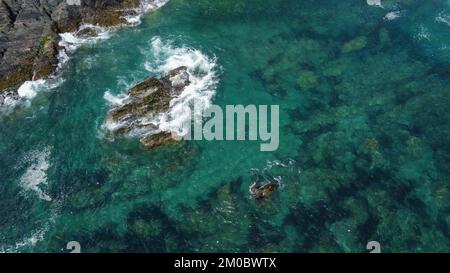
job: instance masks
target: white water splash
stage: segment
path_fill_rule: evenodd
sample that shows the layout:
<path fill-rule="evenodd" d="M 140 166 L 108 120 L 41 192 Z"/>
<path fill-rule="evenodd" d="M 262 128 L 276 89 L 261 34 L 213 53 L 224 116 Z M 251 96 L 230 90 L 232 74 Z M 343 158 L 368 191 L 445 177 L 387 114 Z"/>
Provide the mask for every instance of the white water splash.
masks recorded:
<path fill-rule="evenodd" d="M 39 89 L 41 89 L 45 87 L 45 80 L 39 80 L 35 81 L 28 81 L 22 84 L 19 88 L 17 92 L 18 92 L 19 97 L 29 99 L 31 99 L 35 97 Z"/>
<path fill-rule="evenodd" d="M 169 2 L 169 0 L 144 0 L 140 3 L 139 7 L 134 10 L 135 14 L 134 15 L 130 15 L 124 16 L 124 18 L 129 24 L 134 25 L 138 25 L 141 23 L 141 19 L 144 14 L 154 11 L 160 8 Z"/>
<path fill-rule="evenodd" d="M 447 24 L 445 25 L 450 26 L 450 15 L 447 14 L 443 12 L 441 12 L 435 19 L 437 22 Z"/>
<path fill-rule="evenodd" d="M 399 11 L 394 11 L 387 13 L 384 18 L 386 20 L 391 21 L 401 17 L 401 12 Z"/>
<path fill-rule="evenodd" d="M 169 111 L 161 114 L 154 118 L 144 118 L 135 121 L 140 127 L 145 129 L 136 129 L 129 134 L 129 136 L 136 137 L 146 136 L 159 133 L 163 131 L 173 133 L 174 136 L 183 137 L 190 132 L 190 123 L 193 111 L 195 111 L 193 117 L 197 120 L 202 119 L 202 112 L 207 109 L 212 105 L 212 99 L 216 92 L 218 82 L 217 63 L 216 58 L 210 58 L 198 50 L 190 48 L 186 46 L 178 47 L 173 46 L 170 41 L 164 42 L 158 37 L 154 37 L 151 42 L 151 51 L 146 50 L 144 53 L 150 60 L 145 62 L 144 66 L 146 70 L 161 77 L 166 75 L 171 71 L 182 66 L 187 67 L 187 73 L 189 74 L 190 84 L 186 86 L 180 95 L 172 99 L 170 103 Z M 121 105 L 128 98 L 126 94 L 113 95 L 108 89 L 103 96 L 109 105 Z M 109 131 L 113 131 L 124 126 L 123 124 L 113 122 L 109 120 L 102 125 L 102 129 Z M 175 86 L 180 80 L 174 77 L 170 79 Z M 195 102 L 195 109 L 192 107 Z M 152 125 L 150 129 L 148 125 Z"/>
<path fill-rule="evenodd" d="M 384 8 L 381 2 L 381 0 L 368 0 L 366 1 L 368 5 L 372 6 L 376 6 L 379 7 Z"/>
<path fill-rule="evenodd" d="M 422 25 L 419 28 L 419 30 L 416 36 L 417 39 L 420 40 L 428 40 L 429 42 L 430 38 L 430 33 L 428 29 Z"/>
<path fill-rule="evenodd" d="M 3 247 L 0 248 L 0 253 L 16 253 L 20 252 L 20 249 L 27 247 L 32 247 L 36 245 L 36 244 L 44 239 L 44 236 L 48 230 L 47 226 L 42 227 L 44 228 L 39 229 L 34 232 L 28 237 L 18 242 L 11 246 Z"/>
<path fill-rule="evenodd" d="M 194 119 L 202 119 L 202 112 L 210 107 L 212 103 L 212 99 L 216 92 L 218 82 L 217 65 L 217 58 L 210 58 L 199 51 L 185 46 L 181 47 L 175 47 L 169 42 L 163 42 L 158 36 L 152 40 L 152 51 L 157 62 L 148 62 L 144 65 L 149 72 L 165 75 L 171 71 L 181 66 L 186 66 L 191 83 L 186 87 L 180 95 L 171 101 L 169 112 L 160 114 L 153 122 L 162 131 L 175 133 L 182 137 L 189 133 L 190 127 L 189 121 L 193 112 Z M 192 109 L 194 102 L 196 107 Z"/>
<path fill-rule="evenodd" d="M 61 85 L 64 81 L 63 77 L 57 76 L 52 76 L 44 80 L 45 79 L 30 81 L 26 81 L 18 88 L 16 92 L 12 92 L 5 95 L 4 96 L 2 103 L 0 103 L 0 113 L 10 113 L 16 106 L 21 105 L 30 106 L 31 100 L 40 92 L 49 92 Z"/>
<path fill-rule="evenodd" d="M 47 171 L 50 166 L 49 161 L 50 155 L 50 151 L 47 147 L 46 149 L 39 151 L 34 151 L 30 153 L 22 161 L 32 163 L 27 169 L 20 179 L 19 185 L 23 188 L 25 192 L 31 191 L 35 193 L 41 200 L 48 201 L 52 201 L 52 198 L 46 193 L 44 191 L 45 186 L 48 184 L 47 179 Z"/>
<path fill-rule="evenodd" d="M 110 39 L 110 29 L 108 28 L 90 24 L 84 24 L 79 27 L 78 31 L 74 32 L 61 33 L 60 35 L 61 41 L 59 42 L 59 46 L 63 47 L 67 54 L 73 52 L 82 45 L 87 44 L 92 44 L 102 40 Z M 95 35 L 93 36 L 87 36 L 89 35 L 84 36 L 79 33 L 91 29 Z"/>
<path fill-rule="evenodd" d="M 127 95 L 121 94 L 116 96 L 111 93 L 110 90 L 107 90 L 104 94 L 104 99 L 112 106 L 118 106 L 123 105 L 123 103 L 128 97 Z"/>
<path fill-rule="evenodd" d="M 77 32 L 71 33 L 64 33 L 60 34 L 61 41 L 60 39 L 59 45 L 61 48 L 58 53 L 58 64 L 55 73 L 47 78 L 29 81 L 24 82 L 18 89 L 16 93 L 12 93 L 4 98 L 3 102 L 0 106 L 7 112 L 21 103 L 29 105 L 31 100 L 41 91 L 50 91 L 61 85 L 64 81 L 61 75 L 60 71 L 70 58 L 69 55 L 75 51 L 79 47 L 84 44 L 90 43 L 94 43 L 100 40 L 104 40 L 110 37 L 108 29 L 92 25 L 82 25 Z M 97 34 L 97 36 L 91 37 L 81 37 L 76 34 L 88 28 L 92 28 Z"/>

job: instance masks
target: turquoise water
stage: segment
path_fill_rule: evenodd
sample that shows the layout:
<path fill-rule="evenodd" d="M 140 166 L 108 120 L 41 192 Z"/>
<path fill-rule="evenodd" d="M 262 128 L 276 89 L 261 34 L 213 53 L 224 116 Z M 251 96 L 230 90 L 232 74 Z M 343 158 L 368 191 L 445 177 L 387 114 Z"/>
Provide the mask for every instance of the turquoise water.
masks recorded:
<path fill-rule="evenodd" d="M 450 154 L 449 84 L 450 80 L 450 1 L 382 1 L 384 8 L 368 5 L 364 0 L 284 0 L 271 1 L 255 0 L 173 0 L 160 10 L 144 17 L 141 25 L 115 31 L 108 40 L 79 47 L 59 74 L 65 81 L 55 88 L 40 92 L 30 103 L 0 117 L 0 250 L 10 252 L 64 252 L 68 241 L 79 241 L 83 252 L 366 252 L 367 241 L 380 241 L 383 252 L 450 252 L 450 175 L 448 165 Z M 157 62 L 152 42 L 158 38 L 165 48 L 191 48 L 199 51 L 217 64 L 215 69 L 219 79 L 213 103 L 223 106 L 230 104 L 280 105 L 280 148 L 274 153 L 259 152 L 260 142 L 190 142 L 146 152 L 136 139 L 107 140 L 102 129 L 105 114 L 111 106 L 104 98 L 106 91 L 117 96 L 153 73 L 145 68 Z M 250 198 L 248 186 L 261 177 L 281 178 L 282 186 L 269 201 L 258 202 Z M 393 20 L 384 19 L 385 14 L 397 11 L 400 17 Z"/>

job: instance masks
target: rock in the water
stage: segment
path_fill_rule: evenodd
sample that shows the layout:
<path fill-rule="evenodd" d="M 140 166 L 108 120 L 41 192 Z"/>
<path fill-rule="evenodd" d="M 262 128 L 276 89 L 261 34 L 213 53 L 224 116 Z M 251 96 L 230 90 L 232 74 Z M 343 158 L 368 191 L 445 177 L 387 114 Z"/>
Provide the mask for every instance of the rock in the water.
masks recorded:
<path fill-rule="evenodd" d="M 135 135 L 141 136 L 141 143 L 148 148 L 152 149 L 163 145 L 174 140 L 170 132 L 162 132 L 153 121 L 158 115 L 169 111 L 171 100 L 180 95 L 186 86 L 190 84 L 187 67 L 180 67 L 168 73 L 168 75 L 159 79 L 151 77 L 132 88 L 128 92 L 128 98 L 124 100 L 120 106 L 114 108 L 108 112 L 105 122 L 105 126 L 114 136 Z"/>
<path fill-rule="evenodd" d="M 168 144 L 173 143 L 176 141 L 176 137 L 171 133 L 166 132 L 162 132 L 160 133 L 141 138 L 140 142 L 148 149 L 154 149 Z"/>
<path fill-rule="evenodd" d="M 81 29 L 75 34 L 79 37 L 86 38 L 90 37 L 94 37 L 98 35 L 98 30 L 92 27 L 87 27 L 82 29 Z"/>
<path fill-rule="evenodd" d="M 279 183 L 275 181 L 271 181 L 273 182 L 268 182 L 263 184 L 261 183 L 254 183 L 250 188 L 250 194 L 257 200 L 263 200 L 268 198 L 272 196 L 275 191 L 279 188 Z"/>
<path fill-rule="evenodd" d="M 318 84 L 319 83 L 317 75 L 312 71 L 306 70 L 302 70 L 301 69 L 300 74 L 298 81 L 299 86 L 303 89 L 306 90 L 314 89 Z"/>
<path fill-rule="evenodd" d="M 341 49 L 342 53 L 350 53 L 356 51 L 358 51 L 366 47 L 368 43 L 367 38 L 364 36 L 360 36 L 344 44 Z"/>

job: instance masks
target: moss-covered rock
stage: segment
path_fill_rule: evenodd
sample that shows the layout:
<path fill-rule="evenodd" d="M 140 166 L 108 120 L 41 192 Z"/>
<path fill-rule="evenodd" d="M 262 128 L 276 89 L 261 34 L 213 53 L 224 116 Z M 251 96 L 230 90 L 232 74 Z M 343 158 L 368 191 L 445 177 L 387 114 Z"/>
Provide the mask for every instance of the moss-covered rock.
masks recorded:
<path fill-rule="evenodd" d="M 298 80 L 299 87 L 305 90 L 314 89 L 319 83 L 319 79 L 317 75 L 312 71 L 306 70 L 301 70 L 300 73 Z"/>
<path fill-rule="evenodd" d="M 368 42 L 366 37 L 364 36 L 360 36 L 343 44 L 341 48 L 342 53 L 350 53 L 356 51 L 358 51 L 366 47 Z"/>

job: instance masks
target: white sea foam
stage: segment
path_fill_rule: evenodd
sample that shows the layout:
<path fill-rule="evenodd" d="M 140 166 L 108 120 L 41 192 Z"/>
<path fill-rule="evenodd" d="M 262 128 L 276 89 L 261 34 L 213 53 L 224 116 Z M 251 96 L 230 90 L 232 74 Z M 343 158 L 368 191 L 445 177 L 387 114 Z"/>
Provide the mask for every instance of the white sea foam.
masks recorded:
<path fill-rule="evenodd" d="M 201 119 L 203 111 L 211 106 L 213 97 L 215 94 L 218 81 L 217 66 L 217 62 L 216 58 L 210 58 L 199 51 L 185 46 L 181 47 L 175 47 L 169 42 L 163 42 L 158 36 L 151 41 L 152 50 L 155 61 L 146 63 L 145 66 L 148 71 L 162 75 L 168 74 L 168 72 L 181 66 L 186 66 L 191 82 L 183 91 L 179 96 L 174 98 L 170 104 L 170 110 L 166 113 L 161 114 L 151 122 L 158 126 L 161 131 L 171 132 L 183 137 L 189 132 L 191 115 L 194 109 L 194 119 Z M 191 107 L 195 101 L 196 106 L 195 109 Z"/>
<path fill-rule="evenodd" d="M 139 6 L 138 8 L 134 10 L 136 14 L 134 15 L 130 15 L 124 16 L 124 18 L 129 24 L 133 25 L 137 25 L 141 23 L 142 14 L 143 15 L 150 12 L 160 8 L 170 1 L 168 0 L 145 0 L 141 1 Z"/>
<path fill-rule="evenodd" d="M 44 79 L 28 81 L 24 82 L 17 90 L 17 92 L 12 92 L 5 95 L 2 103 L 0 103 L 0 113 L 9 113 L 15 107 L 19 105 L 25 105 L 29 106 L 31 101 L 39 92 L 46 91 L 51 91 L 57 87 L 64 82 L 63 78 L 59 76 L 52 76 L 44 80 Z"/>
<path fill-rule="evenodd" d="M 17 242 L 15 245 L 7 247 L 6 249 L 2 250 L 3 252 L 8 253 L 14 253 L 19 252 L 21 248 L 35 246 L 38 242 L 43 240 L 45 234 L 48 230 L 48 226 L 44 226 L 44 227 L 33 232 L 29 237 L 25 238 L 21 241 Z"/>
<path fill-rule="evenodd" d="M 430 40 L 430 33 L 428 29 L 422 25 L 419 28 L 419 30 L 416 36 L 417 39 L 420 40 Z"/>
<path fill-rule="evenodd" d="M 450 15 L 445 13 L 446 12 L 441 12 L 435 19 L 437 22 L 446 24 L 446 25 L 450 26 Z"/>
<path fill-rule="evenodd" d="M 82 45 L 95 43 L 99 41 L 109 39 L 111 35 L 110 34 L 110 29 L 103 27 L 95 25 L 89 24 L 84 24 L 75 32 L 60 33 L 61 42 L 60 40 L 59 45 L 65 49 L 66 53 L 69 53 L 74 51 Z M 90 29 L 97 35 L 91 36 L 87 35 L 85 36 L 79 34 L 86 30 Z"/>
<path fill-rule="evenodd" d="M 381 0 L 367 0 L 367 4 L 371 6 L 377 6 L 383 8 L 383 6 L 381 2 Z"/>
<path fill-rule="evenodd" d="M 17 91 L 19 96 L 22 98 L 30 99 L 36 96 L 37 93 L 39 89 L 44 87 L 45 83 L 45 80 L 37 80 L 35 81 L 27 81 L 21 85 Z"/>
<path fill-rule="evenodd" d="M 29 236 L 18 242 L 13 245 L 7 246 L 1 246 L 0 249 L 0 253 L 17 253 L 21 251 L 19 250 L 25 247 L 35 246 L 39 241 L 43 240 L 45 234 L 48 230 L 47 226 L 44 227 L 35 231 Z"/>
<path fill-rule="evenodd" d="M 49 161 L 50 154 L 50 150 L 47 148 L 40 151 L 34 151 L 30 153 L 25 157 L 24 161 L 31 165 L 27 169 L 20 179 L 19 185 L 23 188 L 25 192 L 33 191 L 41 199 L 47 201 L 52 201 L 52 198 L 46 193 L 45 193 L 43 188 L 47 185 L 47 171 L 50 166 Z"/>
<path fill-rule="evenodd" d="M 128 96 L 124 94 L 114 95 L 109 90 L 104 93 L 104 98 L 110 105 L 114 106 L 123 105 L 123 103 L 128 97 Z"/>
<path fill-rule="evenodd" d="M 386 20 L 391 21 L 396 19 L 400 17 L 401 17 L 401 12 L 399 11 L 394 11 L 387 13 L 384 18 Z"/>

